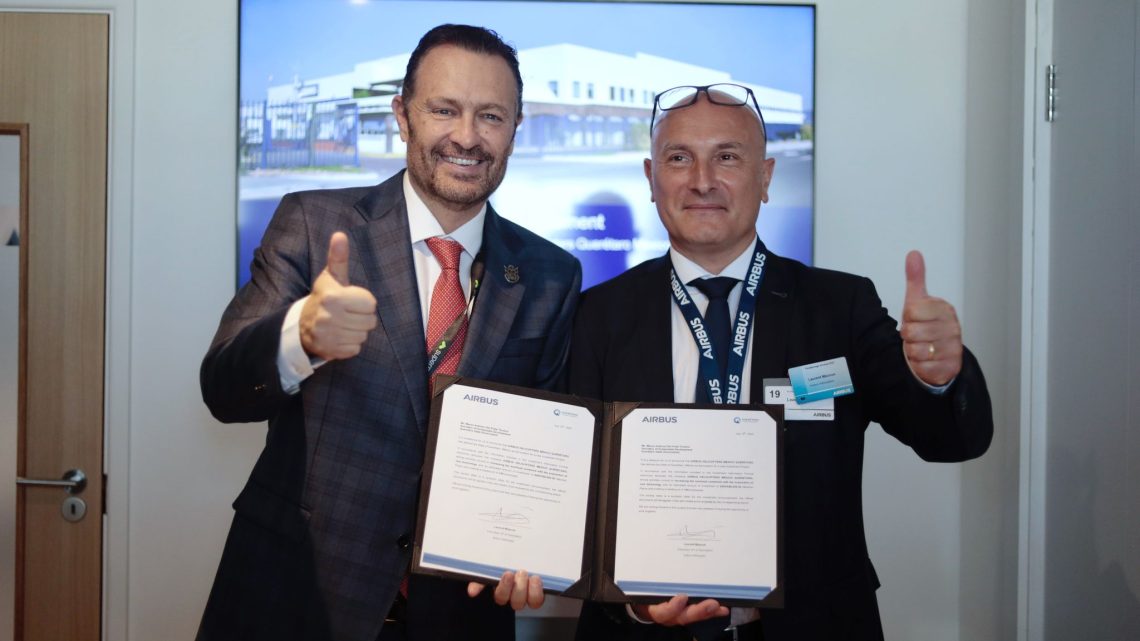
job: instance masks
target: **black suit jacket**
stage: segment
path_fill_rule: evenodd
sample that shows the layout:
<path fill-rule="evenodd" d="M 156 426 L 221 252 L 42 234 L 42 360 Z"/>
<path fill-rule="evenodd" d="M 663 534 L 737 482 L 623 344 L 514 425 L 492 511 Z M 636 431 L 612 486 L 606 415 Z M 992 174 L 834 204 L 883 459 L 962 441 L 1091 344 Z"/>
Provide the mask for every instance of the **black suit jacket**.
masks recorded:
<path fill-rule="evenodd" d="M 269 421 L 266 445 L 235 505 L 235 517 L 198 635 L 199 640 L 375 641 L 409 564 L 428 419 L 427 355 L 400 173 L 377 187 L 291 193 L 282 200 L 254 257 L 250 282 L 240 290 L 227 309 L 201 368 L 202 394 L 213 415 L 223 422 Z M 488 210 L 484 231 L 485 276 L 474 309 L 458 374 L 519 385 L 551 389 L 562 380 L 581 277 L 579 262 L 559 248 Z M 377 299 L 378 323 L 355 358 L 329 362 L 304 381 L 297 395 L 282 391 L 276 361 L 283 319 L 290 304 L 309 293 L 311 283 L 326 264 L 329 238 L 338 229 L 350 237 L 350 283 L 368 288 Z M 412 639 L 513 639 L 513 613 L 484 599 L 468 600 L 464 584 L 415 576 L 410 587 L 408 629 Z M 506 280 L 507 266 L 517 267 L 517 283 Z"/>
<path fill-rule="evenodd" d="M 861 499 L 864 432 L 870 422 L 876 422 L 927 461 L 960 461 L 981 455 L 988 447 L 993 432 L 990 403 L 983 376 L 973 355 L 965 351 L 962 372 L 943 396 L 932 394 L 915 379 L 904 360 L 900 336 L 868 279 L 811 267 L 770 254 L 760 291 L 757 295 L 750 391 L 753 402 L 762 399 L 763 378 L 788 378 L 788 368 L 842 356 L 847 360 L 856 392 L 835 400 L 835 422 L 788 422 L 785 445 L 785 609 L 763 611 L 762 626 L 765 640 L 882 639 L 875 592 L 879 584 L 865 544 Z M 669 259 L 664 257 L 646 262 L 584 293 L 574 326 L 569 383 L 572 392 L 609 401 L 673 401 Z M 587 603 L 578 626 L 579 640 L 648 638 L 657 639 L 690 638 L 686 631 L 632 623 L 622 608 Z"/>

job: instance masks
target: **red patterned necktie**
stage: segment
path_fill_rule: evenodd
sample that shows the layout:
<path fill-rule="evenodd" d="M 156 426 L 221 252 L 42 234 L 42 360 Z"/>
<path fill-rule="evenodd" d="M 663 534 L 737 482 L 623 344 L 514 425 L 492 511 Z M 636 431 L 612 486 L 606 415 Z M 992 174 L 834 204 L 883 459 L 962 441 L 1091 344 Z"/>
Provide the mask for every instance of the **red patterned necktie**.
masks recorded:
<path fill-rule="evenodd" d="M 428 354 L 434 352 L 445 332 L 459 316 L 465 313 L 466 302 L 459 278 L 459 264 L 462 247 L 457 241 L 436 237 L 426 239 L 426 243 L 441 265 L 442 270 L 435 284 L 431 298 L 426 337 Z M 435 374 L 454 374 L 458 367 L 467 331 L 467 319 L 463 323 L 432 376 L 431 384 L 434 388 Z"/>
<path fill-rule="evenodd" d="M 444 334 L 458 316 L 465 313 L 466 303 L 458 273 L 460 258 L 463 248 L 458 242 L 440 237 L 432 237 L 425 240 L 426 244 L 441 265 L 442 270 L 434 286 L 430 303 L 426 336 L 427 354 L 433 353 Z M 436 375 L 441 373 L 454 374 L 459 363 L 467 331 L 467 319 L 464 320 L 457 334 L 452 340 L 452 344 L 431 376 L 430 387 L 434 388 Z M 404 574 L 399 587 L 399 593 L 407 599 L 408 593 L 408 575 Z"/>

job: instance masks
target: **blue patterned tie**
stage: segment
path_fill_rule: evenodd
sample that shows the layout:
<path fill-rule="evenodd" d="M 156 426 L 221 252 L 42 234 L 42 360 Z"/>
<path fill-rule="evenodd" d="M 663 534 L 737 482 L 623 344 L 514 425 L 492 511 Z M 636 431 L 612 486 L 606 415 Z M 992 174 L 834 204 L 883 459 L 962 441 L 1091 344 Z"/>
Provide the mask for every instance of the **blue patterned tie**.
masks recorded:
<path fill-rule="evenodd" d="M 709 300 L 704 316 L 704 324 L 711 341 L 721 382 L 725 382 L 729 347 L 731 340 L 731 327 L 728 300 L 728 294 L 740 280 L 730 277 L 716 277 L 705 279 L 696 279 L 688 284 L 701 291 Z M 711 402 L 705 381 L 698 375 L 695 401 L 700 402 Z"/>

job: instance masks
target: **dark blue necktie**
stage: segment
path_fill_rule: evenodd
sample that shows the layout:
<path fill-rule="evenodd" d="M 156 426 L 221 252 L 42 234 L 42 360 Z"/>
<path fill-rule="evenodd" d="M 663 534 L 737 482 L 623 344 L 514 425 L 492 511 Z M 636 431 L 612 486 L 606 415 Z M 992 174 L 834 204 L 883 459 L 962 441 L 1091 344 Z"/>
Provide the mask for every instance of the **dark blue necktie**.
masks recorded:
<path fill-rule="evenodd" d="M 716 277 L 705 279 L 698 279 L 690 282 L 689 285 L 701 291 L 709 300 L 704 316 L 704 324 L 711 341 L 722 386 L 725 381 L 729 347 L 731 340 L 731 327 L 728 300 L 728 294 L 740 280 L 729 277 Z M 697 392 L 695 398 L 696 402 L 711 402 L 705 382 L 698 374 Z"/>

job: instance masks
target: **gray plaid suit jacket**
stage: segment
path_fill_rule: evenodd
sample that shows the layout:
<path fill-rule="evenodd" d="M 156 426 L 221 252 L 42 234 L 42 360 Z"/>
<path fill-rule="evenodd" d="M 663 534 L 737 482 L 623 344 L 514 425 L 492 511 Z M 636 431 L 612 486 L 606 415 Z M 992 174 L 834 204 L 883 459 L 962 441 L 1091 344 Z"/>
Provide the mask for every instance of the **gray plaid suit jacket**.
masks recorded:
<path fill-rule="evenodd" d="M 198 635 L 198 639 L 375 641 L 409 563 L 429 410 L 425 342 L 400 173 L 376 187 L 303 192 L 285 195 L 254 256 L 250 282 L 241 289 L 226 310 L 200 371 L 203 398 L 216 418 L 224 422 L 268 421 L 267 443 L 234 507 L 235 516 Z M 559 385 L 567 358 L 571 322 L 581 284 L 581 267 L 572 255 L 488 210 L 484 231 L 485 276 L 474 311 L 458 374 L 547 390 Z M 291 396 L 282 391 L 276 364 L 282 322 L 290 304 L 309 293 L 311 282 L 325 266 L 329 237 L 336 230 L 346 231 L 350 242 L 350 281 L 371 291 L 377 300 L 378 327 L 371 332 L 358 357 L 324 364 Z M 463 584 L 415 576 L 410 589 L 408 626 L 412 639 L 513 639 L 513 616 L 509 609 L 496 607 L 488 598 L 468 599 Z M 509 283 L 503 275 L 508 264 L 517 267 L 519 282 Z"/>

